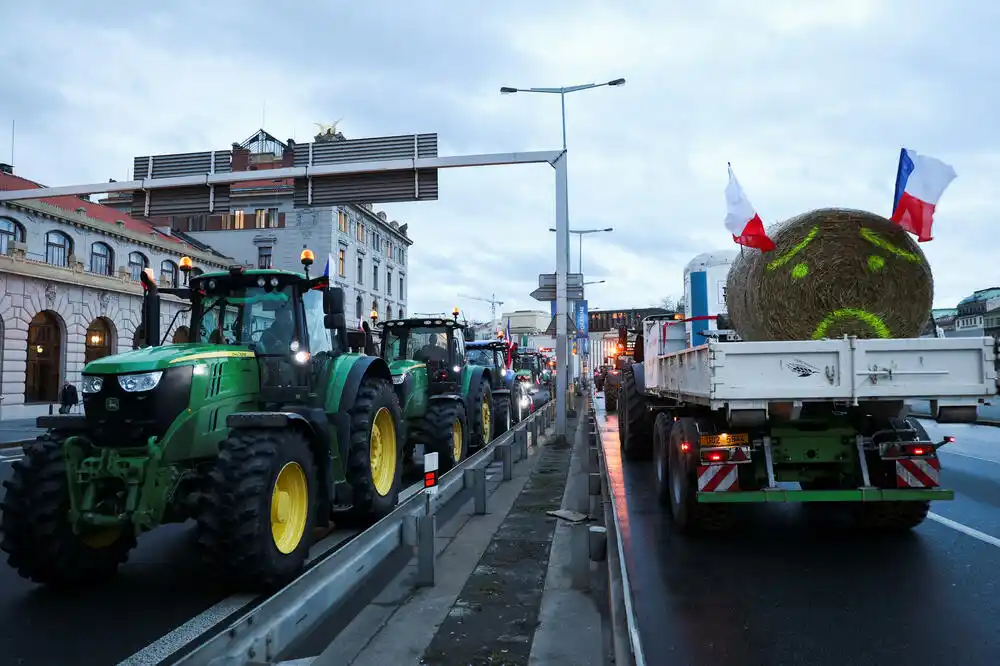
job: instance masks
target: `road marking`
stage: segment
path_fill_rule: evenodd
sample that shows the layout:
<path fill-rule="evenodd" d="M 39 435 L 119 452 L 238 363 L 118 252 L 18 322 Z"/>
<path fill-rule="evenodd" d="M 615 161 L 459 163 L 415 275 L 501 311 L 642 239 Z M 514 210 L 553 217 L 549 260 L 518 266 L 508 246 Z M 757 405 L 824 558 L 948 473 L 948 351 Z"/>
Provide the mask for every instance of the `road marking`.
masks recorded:
<path fill-rule="evenodd" d="M 1000 538 L 995 537 L 935 513 L 927 513 L 929 518 L 945 526 L 965 534 L 986 543 L 994 546 L 1000 548 Z"/>

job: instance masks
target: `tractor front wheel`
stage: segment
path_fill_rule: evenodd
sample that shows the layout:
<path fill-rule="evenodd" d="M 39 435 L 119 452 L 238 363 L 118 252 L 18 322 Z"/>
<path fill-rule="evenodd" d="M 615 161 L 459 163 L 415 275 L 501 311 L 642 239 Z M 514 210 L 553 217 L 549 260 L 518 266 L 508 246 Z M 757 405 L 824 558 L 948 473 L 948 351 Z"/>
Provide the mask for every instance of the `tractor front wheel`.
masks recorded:
<path fill-rule="evenodd" d="M 403 440 L 401 408 L 390 383 L 383 379 L 368 378 L 363 381 L 354 404 L 350 411 L 351 426 L 350 443 L 346 467 L 346 480 L 354 492 L 350 519 L 365 522 L 375 522 L 391 512 L 397 504 L 401 483 L 403 464 Z"/>
<path fill-rule="evenodd" d="M 489 444 L 493 437 L 492 424 L 493 401 L 490 386 L 487 382 L 483 381 L 473 395 L 473 400 L 470 449 L 478 449 Z"/>
<path fill-rule="evenodd" d="M 427 412 L 423 429 L 427 440 L 426 452 L 438 452 L 439 464 L 439 472 L 443 474 L 465 459 L 468 453 L 468 434 L 464 407 L 458 400 L 450 401 L 433 401 Z"/>
<path fill-rule="evenodd" d="M 513 397 L 509 394 L 499 396 L 499 399 L 495 400 L 493 405 L 494 411 L 494 422 L 495 420 L 494 430 L 495 436 L 502 435 L 511 429 L 512 421 Z"/>
<path fill-rule="evenodd" d="M 70 498 L 67 471 L 63 456 L 64 434 L 54 432 L 42 435 L 24 448 L 24 458 L 12 463 L 12 477 L 3 483 L 7 491 L 0 506 L 2 513 L 2 537 L 0 548 L 7 553 L 10 566 L 21 576 L 34 582 L 55 587 L 63 587 L 102 582 L 115 575 L 120 564 L 124 563 L 136 542 L 132 527 L 128 524 L 79 534 L 75 533 L 70 522 Z"/>
<path fill-rule="evenodd" d="M 318 481 L 315 461 L 305 436 L 295 430 L 263 429 L 234 430 L 223 443 L 213 468 L 209 473 L 205 501 L 198 516 L 199 541 L 209 566 L 241 587 L 270 591 L 287 584 L 303 571 L 311 541 L 311 529 L 314 524 Z"/>

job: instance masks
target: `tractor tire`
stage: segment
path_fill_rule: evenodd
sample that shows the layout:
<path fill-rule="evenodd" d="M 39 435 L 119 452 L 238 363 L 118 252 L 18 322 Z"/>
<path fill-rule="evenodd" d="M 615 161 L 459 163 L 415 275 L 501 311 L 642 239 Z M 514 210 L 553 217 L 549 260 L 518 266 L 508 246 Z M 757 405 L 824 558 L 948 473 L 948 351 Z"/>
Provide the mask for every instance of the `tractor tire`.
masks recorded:
<path fill-rule="evenodd" d="M 691 533 L 720 531 L 728 528 L 731 522 L 731 508 L 723 504 L 701 504 L 697 502 L 697 463 L 693 456 L 697 454 L 697 445 L 692 445 L 685 453 L 681 448 L 682 443 L 698 442 L 698 430 L 694 419 L 686 417 L 676 422 L 670 432 L 668 455 L 668 468 L 669 502 L 674 526 L 681 533 Z"/>
<path fill-rule="evenodd" d="M 275 590 L 294 580 L 304 569 L 312 540 L 311 534 L 317 518 L 318 475 L 315 460 L 305 436 L 294 429 L 234 429 L 223 444 L 209 474 L 204 502 L 198 515 L 199 544 L 209 569 L 238 588 L 265 592 Z"/>
<path fill-rule="evenodd" d="M 493 427 L 494 436 L 499 436 L 509 431 L 513 424 L 512 415 L 512 410 L 513 406 L 510 394 L 500 396 L 493 404 L 494 414 L 494 429 Z"/>
<path fill-rule="evenodd" d="M 605 391 L 605 412 L 617 412 L 618 392 L 615 386 L 610 389 Z"/>
<path fill-rule="evenodd" d="M 386 380 L 367 378 L 362 382 L 354 406 L 350 411 L 351 424 L 350 443 L 346 465 L 346 479 L 353 491 L 353 504 L 347 518 L 361 523 L 372 523 L 387 515 L 396 507 L 401 486 L 403 462 L 403 445 L 406 439 L 401 407 L 391 384 Z"/>
<path fill-rule="evenodd" d="M 425 452 L 438 452 L 439 474 L 447 472 L 467 457 L 469 450 L 469 430 L 464 405 L 458 400 L 452 401 L 436 401 L 431 404 L 427 412 L 422 429 L 426 446 Z"/>
<path fill-rule="evenodd" d="M 660 413 L 655 420 L 653 430 L 653 454 L 656 477 L 656 496 L 661 506 L 670 507 L 669 462 L 669 450 L 673 420 L 667 413 Z"/>
<path fill-rule="evenodd" d="M 2 517 L 0 548 L 7 553 L 10 566 L 22 577 L 36 583 L 63 588 L 102 583 L 114 576 L 137 542 L 131 525 L 80 535 L 74 532 L 69 519 L 70 501 L 67 472 L 63 454 L 63 444 L 67 435 L 50 431 L 24 447 L 24 458 L 12 463 L 12 477 L 3 483 L 7 491 L 0 506 Z"/>
<path fill-rule="evenodd" d="M 493 402 L 489 383 L 483 380 L 472 395 L 471 421 L 469 429 L 471 433 L 469 444 L 469 451 L 473 452 L 487 445 L 493 438 L 492 426 L 493 422 Z"/>
<path fill-rule="evenodd" d="M 619 415 L 619 429 L 622 452 L 625 458 L 629 460 L 638 460 L 648 458 L 652 452 L 651 447 L 651 434 L 646 416 L 646 401 L 637 388 L 634 375 L 630 367 L 622 372 L 621 396 L 622 400 L 622 409 Z"/>

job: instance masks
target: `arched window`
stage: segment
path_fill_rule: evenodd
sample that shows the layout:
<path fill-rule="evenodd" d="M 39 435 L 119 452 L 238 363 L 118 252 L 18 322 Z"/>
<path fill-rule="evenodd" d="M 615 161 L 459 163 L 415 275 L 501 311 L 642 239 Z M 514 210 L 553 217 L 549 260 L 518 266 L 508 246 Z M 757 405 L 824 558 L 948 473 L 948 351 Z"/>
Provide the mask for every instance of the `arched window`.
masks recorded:
<path fill-rule="evenodd" d="M 35 315 L 28 327 L 25 396 L 25 403 L 52 402 L 59 402 L 62 346 L 62 331 L 58 315 L 50 311 L 42 311 Z"/>
<path fill-rule="evenodd" d="M 25 242 L 25 230 L 23 226 L 14 220 L 7 218 L 0 218 L 0 254 L 8 254 L 11 242 Z"/>
<path fill-rule="evenodd" d="M 387 305 L 386 312 L 386 320 L 391 320 L 392 318 L 392 309 L 391 305 Z"/>
<path fill-rule="evenodd" d="M 85 348 L 85 363 L 90 363 L 91 361 L 111 355 L 112 351 L 113 334 L 110 322 L 106 319 L 102 317 L 98 317 L 91 322 L 86 333 Z"/>
<path fill-rule="evenodd" d="M 90 262 L 90 272 L 101 275 L 109 276 L 113 276 L 114 272 L 114 255 L 112 249 L 106 244 L 102 242 L 94 242 L 92 248 Z"/>
<path fill-rule="evenodd" d="M 54 231 L 46 233 L 45 262 L 51 265 L 69 267 L 69 257 L 72 252 L 72 241 L 65 233 L 58 231 Z"/>
<path fill-rule="evenodd" d="M 145 255 L 139 252 L 133 252 L 129 254 L 128 266 L 131 278 L 138 283 L 141 279 L 141 274 L 144 269 L 148 267 L 148 260 Z"/>
<path fill-rule="evenodd" d="M 178 266 L 173 261 L 167 260 L 163 260 L 161 264 L 160 276 L 159 280 L 161 286 L 165 286 L 171 288 L 176 288 L 178 285 Z"/>
<path fill-rule="evenodd" d="M 356 318 L 360 320 L 364 317 L 363 310 L 363 303 L 362 296 L 358 295 L 356 299 Z"/>

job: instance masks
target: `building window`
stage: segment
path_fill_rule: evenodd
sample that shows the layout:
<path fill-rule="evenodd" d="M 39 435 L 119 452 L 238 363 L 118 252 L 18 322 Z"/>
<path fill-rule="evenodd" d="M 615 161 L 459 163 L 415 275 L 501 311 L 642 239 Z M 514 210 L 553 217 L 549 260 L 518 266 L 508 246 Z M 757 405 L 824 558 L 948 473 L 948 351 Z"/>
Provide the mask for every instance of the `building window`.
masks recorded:
<path fill-rule="evenodd" d="M 387 293 L 390 297 L 392 294 L 392 279 L 393 277 L 391 268 L 387 267 L 387 278 L 386 283 L 387 289 Z"/>
<path fill-rule="evenodd" d="M 359 320 L 363 318 L 363 305 L 362 296 L 358 295 L 356 298 L 356 318 Z"/>
<path fill-rule="evenodd" d="M 90 272 L 101 275 L 112 276 L 114 271 L 113 258 L 113 252 L 107 244 L 100 242 L 93 243 L 90 261 Z"/>
<path fill-rule="evenodd" d="M 13 220 L 5 218 L 0 218 L 0 254 L 5 255 L 9 253 L 11 242 L 25 242 L 25 230 L 23 226 L 17 222 Z"/>
<path fill-rule="evenodd" d="M 276 228 L 278 225 L 278 208 L 270 208 L 266 209 L 255 209 L 255 228 L 259 229 L 270 228 Z"/>
<path fill-rule="evenodd" d="M 245 213 L 241 210 L 230 213 L 222 214 L 221 225 L 223 230 L 241 230 L 245 228 Z"/>
<path fill-rule="evenodd" d="M 344 234 L 348 233 L 348 217 L 346 212 L 342 210 L 338 210 L 338 226 L 339 232 Z"/>
<path fill-rule="evenodd" d="M 47 311 L 42 311 L 35 315 L 28 325 L 25 396 L 25 403 L 59 402 L 62 341 L 61 336 L 61 326 L 54 313 Z"/>
<path fill-rule="evenodd" d="M 346 250 L 342 248 L 338 252 L 338 276 L 345 277 L 346 271 Z"/>
<path fill-rule="evenodd" d="M 360 242 L 364 242 L 365 238 L 365 226 L 363 223 L 359 222 L 356 227 L 356 232 L 355 236 L 356 240 Z"/>
<path fill-rule="evenodd" d="M 163 260 L 161 264 L 160 276 L 159 280 L 161 285 L 170 288 L 176 288 L 178 285 L 178 266 L 173 261 L 167 260 Z"/>
<path fill-rule="evenodd" d="M 378 309 L 378 302 L 377 298 L 372 300 L 371 307 L 371 313 L 373 313 L 377 315 Z"/>
<path fill-rule="evenodd" d="M 362 256 L 358 256 L 357 261 L 357 284 L 363 284 L 363 275 L 364 265 Z"/>
<path fill-rule="evenodd" d="M 144 269 L 148 267 L 148 259 L 141 252 L 133 252 L 129 254 L 128 266 L 130 275 L 132 280 L 138 282 L 141 280 L 141 274 Z"/>
<path fill-rule="evenodd" d="M 391 304 L 386 306 L 386 320 L 391 320 L 392 318 L 392 309 Z"/>
<path fill-rule="evenodd" d="M 86 333 L 85 346 L 85 363 L 90 363 L 91 361 L 111 355 L 112 334 L 108 321 L 102 317 L 98 317 L 91 322 Z"/>
<path fill-rule="evenodd" d="M 67 267 L 69 266 L 69 256 L 72 252 L 72 243 L 69 237 L 64 233 L 57 231 L 46 233 L 46 244 L 45 259 L 46 263 L 53 265 Z"/>
<path fill-rule="evenodd" d="M 401 300 L 404 295 L 404 276 L 400 274 L 398 282 L 399 289 L 398 296 Z"/>
<path fill-rule="evenodd" d="M 378 290 L 379 286 L 378 285 L 379 267 L 378 263 L 373 262 L 372 285 L 373 290 Z"/>
<path fill-rule="evenodd" d="M 258 269 L 272 269 L 272 248 L 268 246 L 260 246 L 258 249 Z"/>

